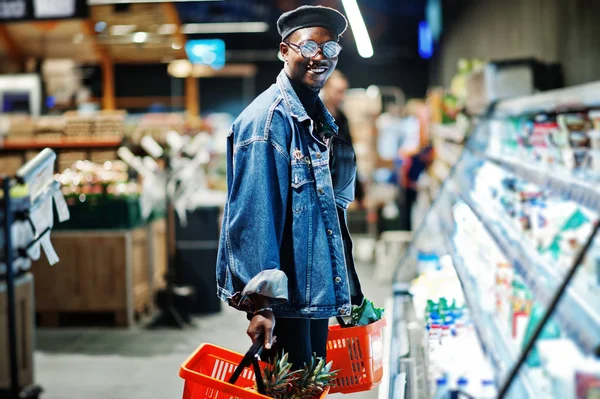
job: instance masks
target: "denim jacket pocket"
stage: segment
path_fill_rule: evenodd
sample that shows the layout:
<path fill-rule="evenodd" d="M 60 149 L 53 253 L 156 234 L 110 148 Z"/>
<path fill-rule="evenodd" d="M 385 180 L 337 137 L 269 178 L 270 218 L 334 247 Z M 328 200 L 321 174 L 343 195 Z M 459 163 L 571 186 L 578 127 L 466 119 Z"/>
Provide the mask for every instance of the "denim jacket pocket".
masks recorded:
<path fill-rule="evenodd" d="M 314 183 L 309 164 L 303 161 L 299 161 L 291 164 L 291 185 L 293 189 L 292 208 L 295 213 L 299 213 L 308 209 L 311 202 L 311 187 L 314 185 L 309 183 Z"/>
<path fill-rule="evenodd" d="M 333 187 L 335 196 L 336 204 L 346 210 L 349 205 L 355 198 L 356 172 L 356 160 L 354 151 L 352 147 L 348 142 L 341 138 L 336 137 L 332 139 L 331 162 L 331 174 Z"/>

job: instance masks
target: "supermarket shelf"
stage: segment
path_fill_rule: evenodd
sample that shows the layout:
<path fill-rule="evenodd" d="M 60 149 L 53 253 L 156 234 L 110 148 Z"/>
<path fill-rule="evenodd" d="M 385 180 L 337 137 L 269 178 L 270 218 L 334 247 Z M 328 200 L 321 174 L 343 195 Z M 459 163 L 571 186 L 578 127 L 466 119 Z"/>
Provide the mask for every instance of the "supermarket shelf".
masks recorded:
<path fill-rule="evenodd" d="M 600 83 L 596 82 L 561 89 L 549 91 L 531 96 L 507 100 L 500 102 L 495 112 L 500 115 L 522 115 L 526 113 L 541 112 L 551 112 L 559 109 L 575 109 L 583 107 L 590 107 L 600 105 Z"/>
<path fill-rule="evenodd" d="M 438 146 L 436 146 L 436 154 L 437 158 L 443 161 L 449 165 L 454 165 L 459 160 L 463 150 L 463 146 L 462 145 L 449 142 L 443 142 Z"/>
<path fill-rule="evenodd" d="M 32 150 L 47 148 L 60 149 L 77 149 L 100 148 L 116 148 L 120 146 L 123 139 L 121 136 L 111 137 L 76 136 L 71 137 L 66 137 L 58 139 L 47 139 L 42 137 L 20 138 L 9 137 L 0 142 L 0 149 L 17 151 Z"/>
<path fill-rule="evenodd" d="M 505 168 L 531 182 L 535 183 L 541 187 L 547 187 L 557 194 L 592 209 L 600 209 L 600 191 L 599 186 L 580 178 L 575 177 L 564 169 L 557 168 L 550 170 L 542 170 L 540 166 L 524 163 L 522 159 L 501 155 L 487 155 L 487 158 Z"/>
<path fill-rule="evenodd" d="M 439 162 L 438 160 L 435 160 L 432 165 L 430 169 L 430 172 L 433 177 L 435 177 L 440 184 L 446 180 L 450 175 L 451 171 L 451 169 L 448 165 L 443 162 Z"/>
<path fill-rule="evenodd" d="M 461 128 L 458 124 L 454 123 L 455 124 L 436 124 L 432 125 L 432 130 L 433 136 L 456 143 L 462 143 L 464 140 L 466 135 L 465 132 L 466 129 Z"/>
<path fill-rule="evenodd" d="M 469 197 L 461 194 L 461 199 L 468 205 L 483 225 L 504 255 L 531 290 L 537 300 L 546 305 L 550 303 L 555 290 L 560 284 L 562 279 L 537 252 L 523 244 L 521 239 L 515 237 L 510 228 L 497 221 L 493 223 L 485 216 L 485 212 Z M 593 298 L 583 298 L 571 284 L 563 298 L 562 306 L 557 307 L 555 313 L 561 326 L 579 347 L 588 353 L 593 352 L 597 343 L 597 339 L 600 334 L 600 313 L 596 309 L 600 309 L 600 304 L 593 305 L 588 302 Z"/>
<path fill-rule="evenodd" d="M 498 318 L 483 311 L 480 306 L 480 302 L 476 296 L 476 283 L 468 273 L 458 250 L 449 234 L 445 234 L 447 241 L 447 245 L 457 274 L 460 280 L 466 302 L 469 309 L 484 352 L 487 354 L 496 372 L 496 384 L 499 388 L 504 382 L 503 379 L 507 376 L 511 366 L 516 360 L 519 354 L 517 349 L 510 341 L 507 336 L 502 333 L 502 329 Z M 531 398 L 535 397 L 531 382 L 529 376 L 524 373 L 520 373 L 518 383 L 511 392 L 515 397 L 524 398 L 526 397 Z"/>

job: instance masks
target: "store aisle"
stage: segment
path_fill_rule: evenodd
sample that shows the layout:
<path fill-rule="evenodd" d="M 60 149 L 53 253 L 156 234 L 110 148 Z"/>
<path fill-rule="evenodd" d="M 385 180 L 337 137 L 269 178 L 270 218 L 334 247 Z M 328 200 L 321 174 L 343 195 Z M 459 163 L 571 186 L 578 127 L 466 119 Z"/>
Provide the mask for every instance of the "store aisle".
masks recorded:
<path fill-rule="evenodd" d="M 178 376 L 179 367 L 184 360 L 200 343 L 209 342 L 241 352 L 245 351 L 250 343 L 245 334 L 247 321 L 240 313 L 225 306 L 220 314 L 195 319 L 198 328 L 183 331 L 169 330 L 148 331 L 141 328 L 128 329 L 82 329 L 38 330 L 35 360 L 36 382 L 44 388 L 43 399 L 181 399 L 183 381 Z M 358 269 L 366 296 L 382 306 L 390 291 L 389 285 L 374 280 L 372 265 L 359 264 Z M 377 397 L 377 390 L 348 396 L 353 399 L 373 399 Z"/>

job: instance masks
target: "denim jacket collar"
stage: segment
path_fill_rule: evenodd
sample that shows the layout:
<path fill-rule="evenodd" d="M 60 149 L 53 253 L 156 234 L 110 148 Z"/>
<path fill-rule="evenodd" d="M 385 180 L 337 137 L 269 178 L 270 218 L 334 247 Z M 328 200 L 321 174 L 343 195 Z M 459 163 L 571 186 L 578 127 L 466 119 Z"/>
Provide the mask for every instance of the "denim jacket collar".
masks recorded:
<path fill-rule="evenodd" d="M 292 115 L 295 118 L 300 122 L 303 122 L 310 119 L 294 90 L 289 79 L 284 70 L 282 70 L 277 78 L 277 84 L 284 100 Z M 335 119 L 333 117 L 324 105 L 321 99 L 317 97 L 316 107 L 318 112 L 324 117 L 325 121 L 331 128 L 336 135 L 338 132 L 338 127 L 335 123 Z"/>

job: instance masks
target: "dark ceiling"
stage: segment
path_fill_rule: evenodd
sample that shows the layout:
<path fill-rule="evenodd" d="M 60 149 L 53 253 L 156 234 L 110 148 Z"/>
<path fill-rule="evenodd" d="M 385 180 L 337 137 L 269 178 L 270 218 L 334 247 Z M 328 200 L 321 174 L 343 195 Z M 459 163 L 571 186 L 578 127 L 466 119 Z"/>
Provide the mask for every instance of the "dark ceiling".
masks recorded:
<path fill-rule="evenodd" d="M 329 6 L 344 12 L 341 0 L 226 0 L 222 1 L 182 2 L 176 4 L 182 23 L 264 21 L 270 25 L 269 32 L 249 34 L 187 35 L 189 39 L 218 37 L 224 40 L 229 51 L 272 50 L 274 58 L 280 40 L 276 28 L 277 18 L 284 12 L 304 4 L 321 5 Z M 426 0 L 357 0 L 369 32 L 375 52 L 375 57 L 367 61 L 373 63 L 382 63 L 394 59 L 418 59 L 418 23 L 426 17 L 424 13 Z M 342 39 L 345 56 L 358 57 L 351 30 Z"/>

